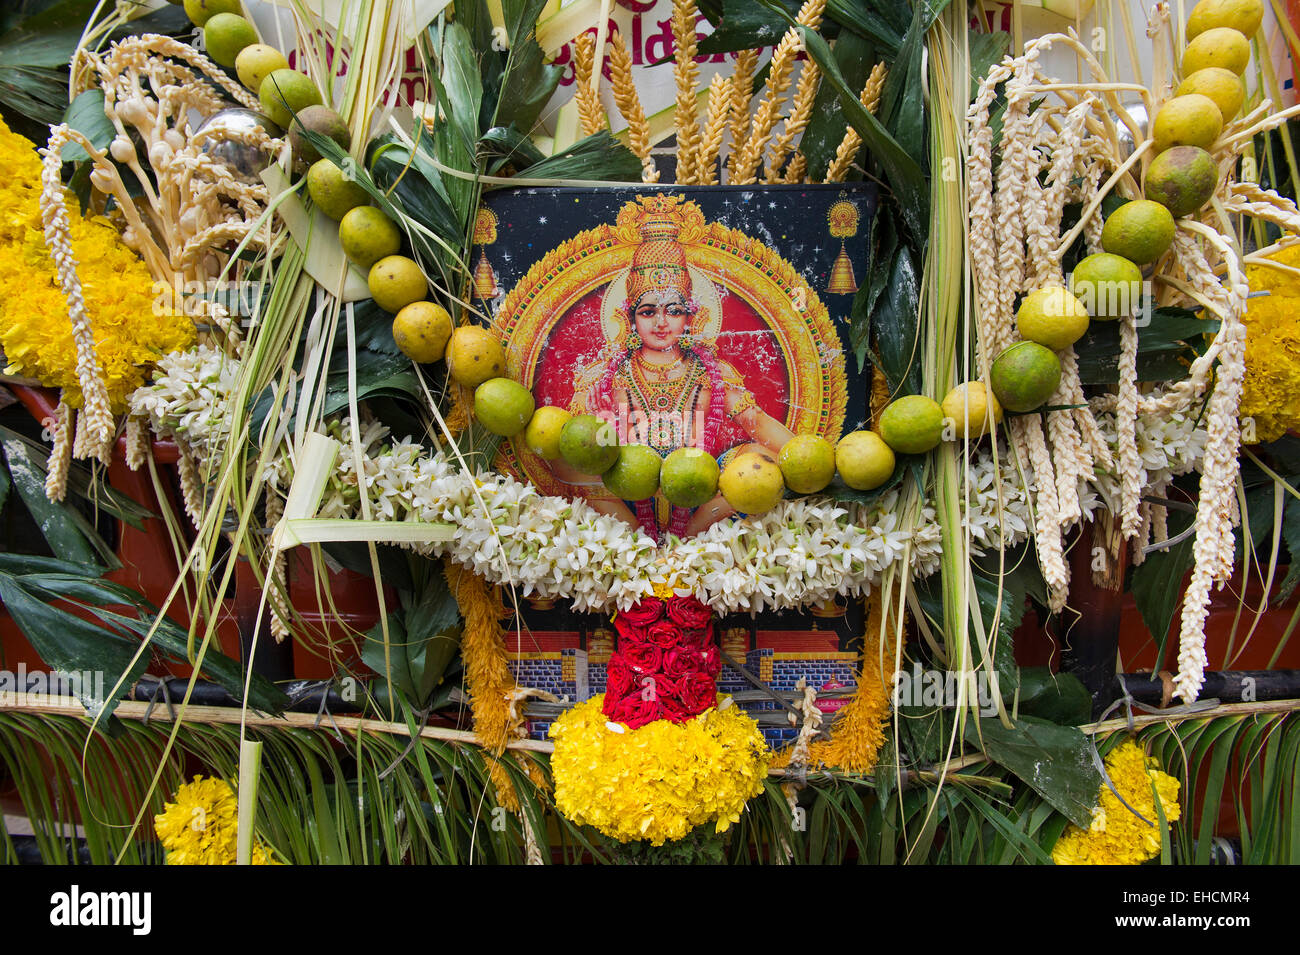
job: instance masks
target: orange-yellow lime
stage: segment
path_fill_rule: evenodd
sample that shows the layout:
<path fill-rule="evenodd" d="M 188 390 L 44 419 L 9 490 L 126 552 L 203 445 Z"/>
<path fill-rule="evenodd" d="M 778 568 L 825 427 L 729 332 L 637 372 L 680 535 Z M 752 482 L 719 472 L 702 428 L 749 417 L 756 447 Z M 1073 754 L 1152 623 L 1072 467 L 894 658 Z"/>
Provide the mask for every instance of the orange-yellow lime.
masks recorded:
<path fill-rule="evenodd" d="M 440 360 L 443 356 L 452 331 L 451 315 L 441 305 L 427 301 L 418 301 L 407 305 L 398 311 L 393 322 L 392 331 L 395 342 L 402 353 L 419 363 L 428 363 Z"/>
<path fill-rule="evenodd" d="M 1161 106 L 1157 112 L 1152 127 L 1152 136 L 1156 155 L 1176 145 L 1190 145 L 1208 149 L 1220 135 L 1224 122 L 1222 112 L 1212 98 L 1199 93 L 1190 93 L 1174 97 Z"/>
<path fill-rule="evenodd" d="M 1162 203 L 1175 218 L 1188 215 L 1198 210 L 1212 197 L 1218 185 L 1219 169 L 1212 156 L 1204 149 L 1192 146 L 1177 146 L 1161 153 L 1148 167 L 1144 188 L 1145 198 Z"/>
<path fill-rule="evenodd" d="M 1123 257 L 1138 265 L 1150 264 L 1160 258 L 1172 243 L 1175 229 L 1173 217 L 1169 210 L 1159 203 L 1144 199 L 1129 201 L 1114 211 L 1106 220 L 1103 227 L 1102 244 L 1104 250 Z"/>
<path fill-rule="evenodd" d="M 571 420 L 572 415 L 564 409 L 554 406 L 543 406 L 535 411 L 524 432 L 524 442 L 532 452 L 546 460 L 554 460 L 560 457 L 560 439 L 563 428 Z"/>
<path fill-rule="evenodd" d="M 347 257 L 363 269 L 367 270 L 382 258 L 398 253 L 401 248 L 401 233 L 395 223 L 380 209 L 370 206 L 358 206 L 347 212 L 339 222 L 339 241 Z"/>
<path fill-rule="evenodd" d="M 345 153 L 351 145 L 351 133 L 346 123 L 338 113 L 323 105 L 318 104 L 299 111 L 295 116 L 289 132 L 289 139 L 295 159 L 305 164 L 315 163 L 323 157 L 307 139 L 303 131 L 310 131 L 334 140 Z"/>
<path fill-rule="evenodd" d="M 562 428 L 558 445 L 560 455 L 566 463 L 581 473 L 593 475 L 603 474 L 612 467 L 619 457 L 619 446 L 617 433 L 613 425 L 594 416 L 589 414 L 572 417 Z"/>
<path fill-rule="evenodd" d="M 990 369 L 991 384 L 995 396 L 1005 409 L 1015 412 L 1029 412 L 1041 406 L 1055 391 L 1059 384 L 1062 372 L 1060 362 L 1055 352 L 1035 342 L 1024 341 L 1011 346 L 998 355 Z"/>
<path fill-rule="evenodd" d="M 240 0 L 184 0 L 183 7 L 187 16 L 196 27 L 204 27 L 211 17 L 221 13 L 240 14 L 242 10 Z"/>
<path fill-rule="evenodd" d="M 786 485 L 793 491 L 800 494 L 810 494 L 823 490 L 833 479 L 835 471 L 835 449 L 831 443 L 819 435 L 801 434 L 790 439 L 781 449 L 777 459 Z"/>
<path fill-rule="evenodd" d="M 877 428 L 880 437 L 896 452 L 914 454 L 925 453 L 937 446 L 942 438 L 944 415 L 939 403 L 930 398 L 920 395 L 910 395 L 898 399 L 888 405 L 881 413 Z"/>
<path fill-rule="evenodd" d="M 1142 285 L 1142 271 L 1131 261 L 1118 255 L 1104 252 L 1087 256 L 1077 264 L 1070 278 L 1071 292 L 1087 309 L 1092 318 L 1100 320 L 1114 320 L 1137 311 L 1141 303 Z"/>
<path fill-rule="evenodd" d="M 242 85 L 256 93 L 265 77 L 276 70 L 289 68 L 289 64 L 283 53 L 273 46 L 260 43 L 253 43 L 243 48 L 238 54 L 235 61 L 236 73 Z"/>
<path fill-rule="evenodd" d="M 1189 41 L 1210 29 L 1224 27 L 1238 31 L 1248 37 L 1254 36 L 1262 21 L 1264 10 L 1263 0 L 1201 0 L 1193 8 L 1187 22 L 1186 36 Z"/>
<path fill-rule="evenodd" d="M 527 389 L 510 378 L 498 377 L 487 380 L 478 386 L 474 395 L 474 415 L 486 429 L 494 434 L 509 438 L 524 430 L 534 412 L 535 404 L 533 397 Z"/>
<path fill-rule="evenodd" d="M 842 436 L 836 447 L 836 466 L 841 478 L 848 487 L 857 490 L 872 490 L 884 484 L 893 474 L 896 464 L 895 453 L 876 432 L 861 430 Z"/>
<path fill-rule="evenodd" d="M 702 449 L 690 447 L 676 449 L 664 459 L 661 470 L 660 483 L 663 492 L 668 501 L 676 506 L 691 508 L 702 505 L 714 496 L 718 488 L 719 468 L 717 461 Z"/>
<path fill-rule="evenodd" d="M 485 328 L 475 325 L 464 325 L 453 330 L 446 351 L 448 370 L 454 380 L 466 388 L 474 388 L 491 378 L 503 376 L 506 370 L 506 361 L 504 349 L 498 339 Z M 601 471 L 585 472 L 595 474 Z"/>
<path fill-rule="evenodd" d="M 1083 304 L 1062 286 L 1048 286 L 1032 292 L 1024 297 L 1016 315 L 1017 328 L 1022 338 L 1039 343 L 1057 351 L 1067 348 L 1080 338 L 1087 330 L 1089 322 L 1089 312 Z"/>
<path fill-rule="evenodd" d="M 1209 67 L 1221 67 L 1241 76 L 1249 62 L 1251 47 L 1246 36 L 1237 30 L 1226 27 L 1216 27 L 1204 31 L 1189 43 L 1184 52 L 1181 64 L 1181 74 L 1186 76 Z"/>
<path fill-rule="evenodd" d="M 1198 94 L 1206 96 L 1215 102 L 1225 123 L 1230 121 L 1238 114 L 1245 98 L 1245 87 L 1242 78 L 1232 71 L 1218 67 L 1208 67 L 1196 71 L 1185 77 L 1176 90 L 1177 97 L 1193 94 Z"/>
<path fill-rule="evenodd" d="M 748 451 L 735 456 L 721 473 L 718 486 L 725 500 L 736 510 L 745 514 L 754 515 L 766 513 L 782 499 L 785 488 L 782 471 L 776 459 L 766 451 Z"/>
<path fill-rule="evenodd" d="M 203 29 L 204 43 L 208 56 L 222 67 L 234 67 L 238 56 L 241 51 L 257 42 L 257 33 L 252 24 L 243 17 L 235 13 L 219 13 L 209 18 Z"/>
<path fill-rule="evenodd" d="M 368 277 L 369 291 L 376 304 L 381 308 L 394 315 L 407 305 L 425 299 L 428 292 L 427 280 L 417 263 L 408 257 L 397 255 L 390 255 L 381 259 L 371 267 Z"/>
<path fill-rule="evenodd" d="M 996 397 L 990 394 L 982 381 L 976 380 L 960 384 L 951 390 L 940 405 L 945 418 L 952 420 L 956 438 L 979 438 L 988 431 L 990 412 L 994 424 L 1000 423 L 1003 416 L 1002 408 Z"/>
<path fill-rule="evenodd" d="M 625 501 L 641 501 L 652 497 L 658 488 L 662 461 L 658 453 L 647 445 L 620 445 L 615 463 L 602 474 L 602 481 L 606 488 Z"/>

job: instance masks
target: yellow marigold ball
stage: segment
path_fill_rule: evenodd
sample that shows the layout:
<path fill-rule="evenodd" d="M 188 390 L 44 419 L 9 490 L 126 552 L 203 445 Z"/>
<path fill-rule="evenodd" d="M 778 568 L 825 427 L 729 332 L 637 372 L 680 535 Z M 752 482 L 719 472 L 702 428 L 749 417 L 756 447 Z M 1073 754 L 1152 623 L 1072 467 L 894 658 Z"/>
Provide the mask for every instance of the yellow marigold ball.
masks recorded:
<path fill-rule="evenodd" d="M 196 776 L 192 782 L 180 784 L 175 795 L 175 801 L 166 803 L 163 813 L 154 816 L 154 828 L 166 852 L 167 865 L 232 865 L 236 864 L 238 800 L 231 784 L 222 778 Z M 264 844 L 254 843 L 251 863 L 258 865 L 276 864 Z"/>
<path fill-rule="evenodd" d="M 1243 320 L 1247 327 L 1246 370 L 1239 413 L 1244 441 L 1251 444 L 1277 440 L 1290 428 L 1300 428 L 1300 327 L 1294 319 L 1300 311 L 1300 278 L 1293 272 L 1263 264 L 1252 264 L 1247 267 L 1247 278 L 1251 292 L 1266 291 L 1270 294 L 1250 298 Z M 1268 256 L 1270 260 L 1292 268 L 1300 268 L 1300 246 L 1293 246 Z"/>
<path fill-rule="evenodd" d="M 679 724 L 660 719 L 634 730 L 611 731 L 602 710 L 603 694 L 566 711 L 548 731 L 556 743 L 551 761 L 557 808 L 575 823 L 588 825 L 621 842 L 644 840 L 656 845 L 682 838 L 699 825 L 711 824 L 721 833 L 738 821 L 747 801 L 763 790 L 770 754 L 756 723 L 736 706 L 709 710 L 696 718 Z"/>
<path fill-rule="evenodd" d="M 1157 795 L 1167 824 L 1180 818 L 1179 781 L 1161 771 L 1136 742 L 1127 739 L 1109 753 L 1105 761 L 1107 774 L 1125 802 L 1145 818 L 1138 818 L 1103 782 L 1090 829 L 1084 830 L 1071 824 L 1058 840 L 1051 853 L 1056 865 L 1137 865 L 1156 857 L 1161 851 L 1161 834 L 1155 804 Z"/>

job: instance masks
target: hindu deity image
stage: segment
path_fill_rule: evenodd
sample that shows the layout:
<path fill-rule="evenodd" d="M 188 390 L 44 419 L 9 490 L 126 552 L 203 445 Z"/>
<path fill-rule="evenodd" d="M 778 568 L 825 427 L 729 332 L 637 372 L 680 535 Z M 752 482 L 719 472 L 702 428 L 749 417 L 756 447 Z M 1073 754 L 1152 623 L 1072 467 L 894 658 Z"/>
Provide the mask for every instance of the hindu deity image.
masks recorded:
<path fill-rule="evenodd" d="M 826 307 L 805 278 L 765 243 L 705 218 L 698 204 L 676 193 L 639 194 L 621 204 L 614 224 L 588 229 L 543 254 L 500 303 L 494 322 L 504 333 L 510 372 L 532 389 L 538 405 L 555 404 L 575 414 L 593 414 L 614 424 L 621 444 L 645 444 L 664 458 L 680 447 L 702 448 L 724 467 L 732 455 L 758 449 L 773 455 L 796 433 L 817 433 L 836 441 L 846 421 L 847 381 L 843 342 Z M 543 462 L 516 441 L 502 452 L 504 465 L 552 492 L 584 497 L 595 509 L 618 517 L 659 540 L 666 534 L 687 537 L 735 513 L 720 495 L 696 509 L 674 507 L 660 494 L 644 502 L 618 500 L 595 476 L 578 473 L 562 461 Z"/>

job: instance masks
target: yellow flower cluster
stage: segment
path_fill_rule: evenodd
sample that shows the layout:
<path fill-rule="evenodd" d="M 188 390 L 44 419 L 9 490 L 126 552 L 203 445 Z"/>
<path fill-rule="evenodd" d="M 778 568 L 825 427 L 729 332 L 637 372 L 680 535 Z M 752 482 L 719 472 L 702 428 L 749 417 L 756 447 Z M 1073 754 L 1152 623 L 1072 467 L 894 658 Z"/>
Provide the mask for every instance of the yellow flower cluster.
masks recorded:
<path fill-rule="evenodd" d="M 32 144 L 0 123 L 0 344 L 9 363 L 5 373 L 33 377 L 47 386 L 63 388 L 68 403 L 77 408 L 81 402 L 71 321 L 56 269 L 45 248 L 39 200 L 42 164 Z M 128 396 L 143 383 L 145 368 L 163 354 L 188 348 L 196 339 L 192 320 L 163 306 L 146 265 L 122 243 L 117 230 L 104 218 L 85 219 L 74 212 L 71 216 L 71 238 L 101 370 L 114 414 L 126 411 Z"/>
<path fill-rule="evenodd" d="M 238 802 L 235 792 L 227 781 L 220 778 L 195 776 L 193 783 L 184 783 L 177 790 L 174 802 L 165 804 L 164 812 L 154 817 L 155 830 L 166 851 L 167 865 L 232 865 L 236 863 Z M 251 859 L 254 865 L 276 864 L 265 845 L 255 842 Z"/>
<path fill-rule="evenodd" d="M 656 846 L 685 837 L 694 828 L 711 822 L 719 833 L 738 821 L 747 800 L 762 791 L 770 755 L 756 723 L 737 707 L 709 710 L 697 718 L 681 723 L 659 720 L 622 733 L 609 729 L 602 711 L 603 696 L 598 696 L 567 711 L 549 728 L 556 745 L 551 759 L 557 808 L 574 822 L 588 825 L 621 842 L 645 840 Z"/>
<path fill-rule="evenodd" d="M 1089 831 L 1070 824 L 1057 842 L 1051 854 L 1056 865 L 1137 865 L 1154 858 L 1160 853 L 1161 837 L 1153 793 L 1157 793 L 1166 820 L 1171 823 L 1180 817 L 1179 782 L 1157 768 L 1154 760 L 1148 758 L 1136 742 L 1127 740 L 1112 751 L 1105 760 L 1108 775 L 1123 799 L 1152 824 L 1140 820 L 1103 784 L 1100 790 L 1099 805 L 1093 812 L 1093 820 Z"/>
<path fill-rule="evenodd" d="M 1300 324 L 1295 320 L 1300 311 L 1300 273 L 1261 265 L 1249 265 L 1246 277 L 1252 293 L 1266 291 L 1270 294 L 1250 298 L 1244 319 L 1247 329 L 1246 375 L 1239 414 L 1242 419 L 1254 418 L 1254 441 L 1265 442 L 1277 439 L 1288 429 L 1300 427 Z M 1270 259 L 1293 269 L 1300 268 L 1300 244 L 1273 254 Z M 1243 438 L 1251 439 L 1250 429 L 1244 429 Z"/>

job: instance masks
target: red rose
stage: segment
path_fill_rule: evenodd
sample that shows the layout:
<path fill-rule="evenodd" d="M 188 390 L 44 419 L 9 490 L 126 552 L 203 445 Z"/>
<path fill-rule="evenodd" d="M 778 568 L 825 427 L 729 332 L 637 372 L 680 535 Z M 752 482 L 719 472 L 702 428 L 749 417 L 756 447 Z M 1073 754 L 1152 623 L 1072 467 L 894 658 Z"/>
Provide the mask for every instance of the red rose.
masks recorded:
<path fill-rule="evenodd" d="M 689 630 L 697 630 L 705 627 L 712 618 L 712 611 L 693 596 L 682 597 L 671 597 L 667 603 L 667 613 L 669 618 L 683 628 Z"/>
<path fill-rule="evenodd" d="M 645 674 L 652 674 L 658 672 L 662 665 L 663 651 L 658 647 L 648 642 L 623 643 L 619 652 L 629 668 L 636 673 Z"/>
<path fill-rule="evenodd" d="M 614 625 L 619 638 L 619 645 L 630 642 L 645 642 L 647 638 L 647 632 L 645 627 L 639 626 L 625 620 L 621 616 L 615 618 Z"/>
<path fill-rule="evenodd" d="M 605 693 L 607 701 L 611 698 L 618 699 L 632 691 L 634 683 L 634 675 L 620 653 L 613 653 L 607 665 L 606 689 Z"/>
<path fill-rule="evenodd" d="M 713 679 L 702 673 L 698 672 L 681 679 L 678 689 L 683 706 L 689 715 L 694 716 L 716 705 L 716 685 Z"/>
<path fill-rule="evenodd" d="M 693 713 L 689 712 L 679 697 L 665 697 L 660 700 L 661 712 L 661 718 L 673 722 L 682 722 L 693 717 Z"/>
<path fill-rule="evenodd" d="M 672 706 L 680 696 L 680 687 L 678 681 L 661 672 L 643 677 L 638 687 L 633 690 L 640 696 L 654 701 L 664 706 Z"/>
<path fill-rule="evenodd" d="M 658 702 L 641 699 L 639 695 L 633 693 L 612 703 L 607 696 L 602 710 L 609 720 L 625 724 L 631 729 L 636 729 L 661 717 L 662 709 Z"/>
<path fill-rule="evenodd" d="M 705 627 L 694 629 L 682 629 L 680 644 L 697 648 L 702 648 L 713 643 L 714 633 L 712 619 Z"/>
<path fill-rule="evenodd" d="M 722 663 L 719 649 L 716 644 L 710 643 L 699 651 L 700 661 L 699 669 L 712 679 L 716 680 L 721 670 Z"/>
<path fill-rule="evenodd" d="M 678 626 L 667 620 L 660 620 L 650 625 L 646 633 L 647 640 L 665 651 L 679 645 L 681 636 Z"/>
<path fill-rule="evenodd" d="M 660 599 L 652 596 L 644 598 L 627 611 L 621 611 L 616 615 L 615 624 L 621 619 L 635 627 L 645 627 L 662 617 L 664 613 L 664 604 Z"/>
<path fill-rule="evenodd" d="M 662 667 L 665 674 L 673 678 L 679 678 L 701 670 L 702 657 L 701 652 L 693 648 L 682 646 L 677 646 L 667 651 L 664 655 Z"/>

